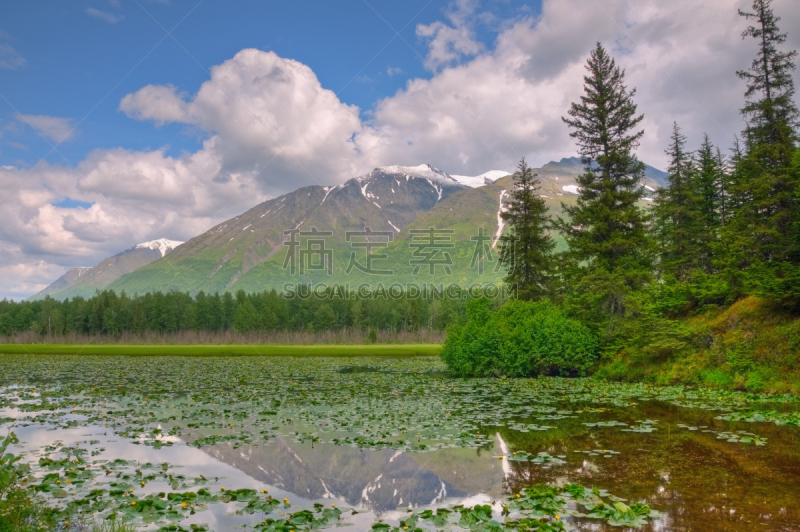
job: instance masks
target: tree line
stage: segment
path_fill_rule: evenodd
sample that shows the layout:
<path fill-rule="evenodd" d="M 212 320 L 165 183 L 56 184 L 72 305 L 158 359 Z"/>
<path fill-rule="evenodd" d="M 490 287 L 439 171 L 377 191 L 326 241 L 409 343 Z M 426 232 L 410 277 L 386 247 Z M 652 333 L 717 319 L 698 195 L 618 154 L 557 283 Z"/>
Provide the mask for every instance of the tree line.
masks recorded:
<path fill-rule="evenodd" d="M 465 303 L 459 299 L 407 297 L 404 293 L 400 298 L 355 298 L 353 294 L 336 294 L 330 289 L 325 298 L 286 298 L 274 290 L 248 294 L 243 291 L 208 294 L 201 291 L 193 297 L 182 292 L 150 293 L 134 297 L 106 290 L 86 299 L 81 297 L 60 301 L 48 297 L 42 300 L 17 302 L 0 301 L 0 335 L 10 335 L 31 330 L 41 335 L 60 336 L 71 334 L 116 335 L 125 332 L 137 333 L 156 332 L 204 331 L 215 332 L 234 331 L 244 333 L 262 331 L 327 331 L 345 329 L 411 331 L 423 328 L 442 330 L 463 316 Z"/>

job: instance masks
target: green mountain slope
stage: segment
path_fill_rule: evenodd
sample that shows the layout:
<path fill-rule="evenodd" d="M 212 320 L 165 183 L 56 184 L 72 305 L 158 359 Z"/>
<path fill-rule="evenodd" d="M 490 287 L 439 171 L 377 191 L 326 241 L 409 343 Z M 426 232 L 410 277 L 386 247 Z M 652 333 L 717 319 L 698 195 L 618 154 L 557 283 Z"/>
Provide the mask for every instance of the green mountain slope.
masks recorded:
<path fill-rule="evenodd" d="M 454 193 L 467 188 L 445 174 L 426 165 L 416 167 L 388 167 L 375 169 L 367 175 L 352 179 L 335 187 L 309 186 L 263 203 L 191 240 L 169 256 L 117 280 L 108 288 L 129 293 L 177 290 L 195 293 L 201 290 L 208 292 L 243 289 L 249 291 L 279 288 L 288 282 L 318 282 L 329 277 L 327 265 L 332 273 L 341 272 L 347 268 L 351 247 L 346 241 L 346 232 L 370 230 L 393 234 Z M 307 260 L 309 246 L 320 240 L 324 241 L 324 250 Z M 293 238 L 298 242 L 297 246 L 284 245 L 291 240 L 284 232 L 299 231 Z M 286 262 L 286 255 L 291 249 L 294 260 Z M 315 230 L 329 235 L 313 235 Z M 323 267 L 315 268 L 313 263 L 320 263 Z M 319 257 L 328 257 L 321 263 Z M 310 267 L 302 267 L 301 261 Z"/>
<path fill-rule="evenodd" d="M 131 293 L 178 290 L 192 292 L 283 290 L 286 285 L 306 284 L 347 285 L 352 291 L 364 282 L 374 290 L 378 285 L 443 284 L 497 283 L 504 275 L 497 267 L 497 239 L 505 229 L 499 214 L 514 183 L 510 175 L 476 188 L 466 187 L 445 173 L 424 164 L 418 167 L 383 167 L 334 187 L 309 186 L 263 203 L 187 242 L 168 256 L 114 281 L 108 288 Z M 572 158 L 550 163 L 537 170 L 542 184 L 542 192 L 553 216 L 561 216 L 562 204 L 574 204 L 578 193 L 575 179 L 583 169 L 579 159 Z M 642 185 L 654 190 L 662 185 L 664 174 L 648 166 L 648 177 Z M 431 227 L 437 240 L 432 247 L 429 241 Z M 371 265 L 367 259 L 368 245 L 373 252 Z M 483 256 L 483 269 L 477 259 Z M 368 227 L 374 234 L 364 234 Z"/>

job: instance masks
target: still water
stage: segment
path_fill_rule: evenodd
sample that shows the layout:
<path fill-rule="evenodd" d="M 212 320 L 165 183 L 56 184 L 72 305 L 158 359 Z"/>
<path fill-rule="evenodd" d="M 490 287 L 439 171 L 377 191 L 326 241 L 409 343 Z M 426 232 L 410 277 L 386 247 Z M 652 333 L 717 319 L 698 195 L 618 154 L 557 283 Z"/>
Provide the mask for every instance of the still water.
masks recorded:
<path fill-rule="evenodd" d="M 191 523 L 204 524 L 211 530 L 249 530 L 268 517 L 312 507 L 315 502 L 346 509 L 335 524 L 366 531 L 378 520 L 395 525 L 413 510 L 489 504 L 499 522 L 504 502 L 531 485 L 575 483 L 605 491 L 628 504 L 643 502 L 660 514 L 646 521 L 641 530 L 800 530 L 800 447 L 796 399 L 563 379 L 469 380 L 449 379 L 436 359 L 209 357 L 82 357 L 2 356 L 0 364 L 0 436 L 13 429 L 21 443 L 13 448 L 32 468 L 28 481 L 52 504 L 65 509 L 65 521 L 108 516 L 112 511 L 151 530 L 173 523 L 188 528 Z M 169 492 L 214 494 L 162 512 L 134 512 L 147 500 Z M 248 499 L 230 501 L 217 495 L 248 488 L 282 503 L 273 511 L 244 511 Z M 561 522 L 578 530 L 617 530 L 605 520 L 583 517 L 572 507 Z"/>

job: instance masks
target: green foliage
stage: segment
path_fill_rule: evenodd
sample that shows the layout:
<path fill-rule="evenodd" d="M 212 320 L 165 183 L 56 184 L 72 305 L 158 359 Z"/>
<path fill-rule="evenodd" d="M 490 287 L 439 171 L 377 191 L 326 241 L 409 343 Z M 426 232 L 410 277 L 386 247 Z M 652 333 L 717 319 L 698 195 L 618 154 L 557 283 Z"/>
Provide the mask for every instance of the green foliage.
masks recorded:
<path fill-rule="evenodd" d="M 537 300 L 547 296 L 550 290 L 548 286 L 552 260 L 552 252 L 556 244 L 547 232 L 549 226 L 548 209 L 543 198 L 539 194 L 540 182 L 527 164 L 523 156 L 514 175 L 514 187 L 510 194 L 511 198 L 507 210 L 501 213 L 501 217 L 510 226 L 511 231 L 501 237 L 500 262 L 508 268 L 505 282 L 513 287 L 517 297 L 523 300 Z"/>
<path fill-rule="evenodd" d="M 53 523 L 49 516 L 49 512 L 24 489 L 20 487 L 21 480 L 29 472 L 29 466 L 19 463 L 20 457 L 13 454 L 8 451 L 9 446 L 19 443 L 17 437 L 12 431 L 0 443 L 0 532 L 36 532 L 48 530 Z"/>
<path fill-rule="evenodd" d="M 13 432 L 9 432 L 0 445 L 0 499 L 4 498 L 8 493 L 17 483 L 20 472 L 17 462 L 21 459 L 7 451 L 9 446 L 19 443 L 18 439 Z"/>
<path fill-rule="evenodd" d="M 786 42 L 786 34 L 780 32 L 777 23 L 780 19 L 774 15 L 769 0 L 754 0 L 751 14 L 742 11 L 738 14 L 755 23 L 743 32 L 743 37 L 752 37 L 758 44 L 758 51 L 749 69 L 737 72 L 738 76 L 747 82 L 746 100 L 742 113 L 746 121 L 744 134 L 745 150 L 735 157 L 735 177 L 730 193 L 737 203 L 723 232 L 729 256 L 724 261 L 731 277 L 740 271 L 748 278 L 750 269 L 773 269 L 775 264 L 788 261 L 795 265 L 800 264 L 800 250 L 796 236 L 797 223 L 800 218 L 800 204 L 798 200 L 799 173 L 792 163 L 797 145 L 797 126 L 798 112 L 794 99 L 794 84 L 792 76 L 796 51 L 782 51 L 778 48 Z M 753 289 L 745 288 L 742 293 L 753 293 Z"/>
<path fill-rule="evenodd" d="M 617 351 L 611 350 L 595 374 L 602 378 L 625 381 L 642 380 L 661 384 L 678 383 L 702 385 L 714 388 L 745 390 L 750 392 L 787 393 L 800 393 L 800 320 L 786 313 L 771 300 L 754 297 L 749 297 L 731 305 L 718 308 L 708 307 L 701 315 L 688 319 L 670 320 L 663 317 L 657 307 L 652 307 L 642 318 L 629 321 L 630 327 L 626 333 L 631 340 L 622 343 Z"/>
<path fill-rule="evenodd" d="M 77 334 L 118 336 L 123 333 L 199 331 L 217 332 L 234 330 L 238 332 L 325 330 L 350 328 L 362 330 L 370 329 L 402 331 L 424 328 L 442 330 L 463 317 L 466 300 L 475 296 L 458 288 L 456 296 L 445 297 L 445 292 L 393 293 L 391 297 L 385 291 L 372 297 L 361 298 L 355 294 L 331 287 L 312 296 L 308 292 L 280 293 L 274 290 L 255 293 L 240 291 L 235 295 L 199 292 L 193 297 L 182 292 L 152 293 L 131 297 L 123 292 L 103 291 L 88 299 L 82 297 L 60 301 L 47 297 L 41 300 L 29 302 L 0 301 L 0 335 L 5 336 L 31 331 L 41 336 Z"/>
<path fill-rule="evenodd" d="M 596 359 L 597 340 L 588 328 L 578 322 L 567 317 L 565 313 L 547 301 L 538 303 L 513 301 L 496 310 L 490 309 L 490 302 L 485 300 L 475 300 L 468 303 L 466 324 L 451 328 L 440 354 L 452 373 L 462 376 L 494 376 L 527 377 L 539 375 L 586 375 Z"/>
<path fill-rule="evenodd" d="M 110 521 L 104 521 L 101 523 L 93 525 L 90 532 L 136 532 L 136 528 L 134 525 L 115 520 Z"/>
<path fill-rule="evenodd" d="M 780 32 L 777 24 L 781 19 L 775 16 L 771 8 L 771 0 L 753 0 L 752 12 L 739 11 L 739 15 L 746 19 L 755 21 L 755 25 L 748 27 L 742 34 L 742 38 L 751 37 L 758 43 L 759 49 L 748 70 L 738 71 L 736 75 L 747 82 L 746 101 L 741 113 L 747 118 L 746 139 L 749 147 L 786 145 L 796 137 L 792 128 L 797 125 L 798 111 L 794 98 L 795 89 L 792 75 L 795 68 L 794 60 L 797 55 L 796 51 L 783 52 L 777 48 L 786 42 L 786 34 Z M 785 165 L 792 156 L 792 152 L 779 149 L 770 155 L 785 158 L 777 164 Z"/>
<path fill-rule="evenodd" d="M 669 169 L 669 186 L 658 191 L 654 206 L 654 228 L 660 254 L 660 269 L 665 276 L 684 280 L 700 267 L 701 254 L 705 224 L 701 212 L 701 200 L 697 179 L 697 170 L 691 154 L 684 149 L 686 140 L 676 122 L 673 127 L 672 142 L 666 153 L 671 159 Z"/>
<path fill-rule="evenodd" d="M 586 266 L 594 266 L 615 275 L 619 273 L 631 287 L 640 286 L 651 278 L 650 241 L 646 229 L 646 214 L 637 205 L 644 193 L 640 185 L 645 165 L 636 159 L 634 152 L 644 132 L 636 130 L 644 116 L 635 114 L 637 107 L 633 101 L 635 90 L 628 91 L 624 83 L 624 73 L 598 42 L 587 63 L 584 90 L 580 103 L 573 103 L 568 112 L 571 118 L 562 118 L 573 130 L 569 135 L 575 139 L 585 164 L 585 172 L 577 178 L 580 190 L 577 206 L 562 206 L 569 219 L 558 221 L 557 225 L 564 234 L 569 246 L 568 254 L 575 266 L 567 278 L 581 277 Z"/>

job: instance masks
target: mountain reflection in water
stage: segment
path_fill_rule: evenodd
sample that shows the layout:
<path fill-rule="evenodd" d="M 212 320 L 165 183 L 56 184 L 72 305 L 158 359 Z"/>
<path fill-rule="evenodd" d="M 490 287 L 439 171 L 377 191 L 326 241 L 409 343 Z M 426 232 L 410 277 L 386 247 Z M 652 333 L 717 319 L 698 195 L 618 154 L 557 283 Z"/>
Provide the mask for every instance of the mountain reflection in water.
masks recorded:
<path fill-rule="evenodd" d="M 309 443 L 298 443 L 285 438 L 266 446 L 243 446 L 237 449 L 223 444 L 203 449 L 211 456 L 240 470 L 257 480 L 309 499 L 333 498 L 342 500 L 355 507 L 372 510 L 378 515 L 401 508 L 426 506 L 461 500 L 474 495 L 483 494 L 493 498 L 502 496 L 505 478 L 504 463 L 494 457 L 496 453 L 471 449 L 446 449 L 428 453 L 409 453 L 390 449 L 380 450 L 361 450 L 353 447 L 328 444 L 316 444 L 312 449 Z"/>

